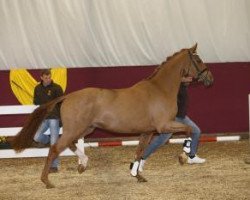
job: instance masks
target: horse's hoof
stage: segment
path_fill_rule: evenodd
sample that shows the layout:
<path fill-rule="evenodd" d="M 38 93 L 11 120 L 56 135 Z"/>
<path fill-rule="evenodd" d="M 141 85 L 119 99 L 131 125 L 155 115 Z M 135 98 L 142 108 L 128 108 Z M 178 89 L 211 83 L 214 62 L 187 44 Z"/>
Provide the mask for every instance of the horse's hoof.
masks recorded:
<path fill-rule="evenodd" d="M 179 158 L 179 163 L 182 165 L 186 163 L 187 163 L 188 156 L 187 156 L 185 152 L 182 152 L 184 153 L 180 154 L 178 158 Z"/>
<path fill-rule="evenodd" d="M 46 190 L 47 189 L 55 188 L 56 187 L 52 184 L 50 182 L 47 178 L 43 178 L 43 177 L 42 175 L 41 180 L 46 186 Z"/>
<path fill-rule="evenodd" d="M 147 182 L 147 180 L 142 176 L 138 174 L 137 173 L 136 179 L 137 177 L 138 182 Z"/>
<path fill-rule="evenodd" d="M 50 183 L 46 185 L 46 189 L 50 189 L 55 188 L 55 185 L 54 185 Z"/>
<path fill-rule="evenodd" d="M 85 165 L 79 164 L 77 169 L 79 174 L 83 173 L 86 169 L 87 168 L 83 166 Z"/>
<path fill-rule="evenodd" d="M 250 164 L 250 156 L 249 158 L 245 158 L 244 162 L 247 164 Z"/>

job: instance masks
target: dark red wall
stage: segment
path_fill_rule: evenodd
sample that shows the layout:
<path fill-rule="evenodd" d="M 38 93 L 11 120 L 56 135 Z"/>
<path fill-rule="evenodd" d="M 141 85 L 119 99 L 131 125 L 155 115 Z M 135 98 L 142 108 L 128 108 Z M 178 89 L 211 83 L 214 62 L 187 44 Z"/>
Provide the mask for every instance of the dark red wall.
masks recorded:
<path fill-rule="evenodd" d="M 213 86 L 209 88 L 205 88 L 200 85 L 193 85 L 190 89 L 190 94 L 189 115 L 200 127 L 204 133 L 240 132 L 244 132 L 248 131 L 248 126 L 249 122 L 248 115 L 248 95 L 250 92 L 250 62 L 246 63 L 219 63 L 207 64 L 214 76 L 215 81 Z M 128 87 L 151 74 L 155 67 L 156 66 L 137 66 L 133 67 L 110 67 L 88 68 L 72 68 L 68 69 L 68 80 L 66 92 L 67 93 L 87 87 L 119 88 Z M 12 92 L 9 83 L 9 71 L 0 71 L 0 105 L 14 105 L 19 104 Z M 21 126 L 24 120 L 25 116 L 17 116 L 14 121 L 12 116 L 0 116 L 0 127 L 15 126 Z M 114 136 L 113 134 L 98 130 L 90 137 L 105 137 Z M 30 73 L 39 81 L 39 70 L 30 70 Z"/>

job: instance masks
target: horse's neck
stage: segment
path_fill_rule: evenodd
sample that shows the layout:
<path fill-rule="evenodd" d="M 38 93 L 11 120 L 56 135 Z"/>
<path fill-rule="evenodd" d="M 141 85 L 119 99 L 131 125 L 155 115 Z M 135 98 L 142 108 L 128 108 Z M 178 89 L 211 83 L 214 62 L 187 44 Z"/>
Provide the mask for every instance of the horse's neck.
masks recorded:
<path fill-rule="evenodd" d="M 161 87 L 161 89 L 167 92 L 173 92 L 177 94 L 180 86 L 181 80 L 181 74 L 184 67 L 184 63 L 182 62 L 177 63 L 177 62 L 173 60 L 172 62 L 169 62 L 165 64 L 167 66 L 162 66 L 162 67 L 158 72 L 152 79 L 153 82 L 159 86 L 157 87 Z"/>

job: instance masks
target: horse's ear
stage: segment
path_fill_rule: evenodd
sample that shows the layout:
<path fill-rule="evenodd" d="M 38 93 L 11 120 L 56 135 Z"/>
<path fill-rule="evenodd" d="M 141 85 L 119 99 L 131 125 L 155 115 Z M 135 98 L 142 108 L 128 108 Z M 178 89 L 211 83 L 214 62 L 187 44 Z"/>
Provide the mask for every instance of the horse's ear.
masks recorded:
<path fill-rule="evenodd" d="M 197 46 L 197 42 L 193 47 L 190 48 L 190 50 L 194 55 L 196 52 Z"/>

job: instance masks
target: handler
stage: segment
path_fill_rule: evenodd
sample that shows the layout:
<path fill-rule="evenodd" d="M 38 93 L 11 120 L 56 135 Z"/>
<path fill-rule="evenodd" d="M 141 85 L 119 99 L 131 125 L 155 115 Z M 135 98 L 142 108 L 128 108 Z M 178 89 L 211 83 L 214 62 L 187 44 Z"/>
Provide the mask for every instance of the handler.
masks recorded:
<path fill-rule="evenodd" d="M 206 160 L 202 158 L 201 158 L 196 154 L 197 152 L 201 131 L 199 127 L 187 116 L 188 100 L 188 87 L 192 81 L 192 77 L 182 77 L 182 83 L 181 83 L 178 95 L 177 103 L 178 107 L 178 113 L 177 111 L 176 121 L 183 123 L 192 127 L 192 132 L 191 134 L 192 138 L 190 138 L 184 142 L 184 146 L 183 150 L 188 154 L 188 158 L 187 163 L 192 164 L 201 164 L 205 162 Z M 154 137 L 153 139 L 144 152 L 142 159 L 140 162 L 139 169 L 142 173 L 146 159 L 153 153 L 161 146 L 167 142 L 172 136 L 172 133 L 163 133 Z"/>

